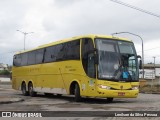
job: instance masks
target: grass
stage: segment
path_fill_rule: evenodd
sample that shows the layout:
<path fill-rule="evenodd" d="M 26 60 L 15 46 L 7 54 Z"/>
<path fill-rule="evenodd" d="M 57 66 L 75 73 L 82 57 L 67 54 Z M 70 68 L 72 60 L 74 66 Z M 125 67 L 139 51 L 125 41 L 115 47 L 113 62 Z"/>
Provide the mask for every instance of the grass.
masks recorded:
<path fill-rule="evenodd" d="M 146 85 L 142 87 L 140 87 L 140 92 L 145 93 L 143 92 L 148 93 L 154 93 L 152 92 L 156 93 L 154 92 L 159 93 L 160 93 L 160 85 L 156 85 L 152 86 L 150 85 Z"/>

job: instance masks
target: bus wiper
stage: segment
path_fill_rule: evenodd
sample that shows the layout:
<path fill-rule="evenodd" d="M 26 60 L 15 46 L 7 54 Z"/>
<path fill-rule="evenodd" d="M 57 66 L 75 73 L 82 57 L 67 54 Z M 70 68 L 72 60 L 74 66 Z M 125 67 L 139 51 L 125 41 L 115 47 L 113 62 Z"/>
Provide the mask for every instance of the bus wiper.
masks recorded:
<path fill-rule="evenodd" d="M 119 80 L 122 75 L 123 70 L 122 72 L 122 66 L 119 66 L 118 71 L 117 69 L 114 73 L 114 79 L 118 79 Z"/>
<path fill-rule="evenodd" d="M 130 73 L 129 72 L 128 70 L 128 75 L 130 79 L 130 81 L 132 81 L 132 77 Z"/>

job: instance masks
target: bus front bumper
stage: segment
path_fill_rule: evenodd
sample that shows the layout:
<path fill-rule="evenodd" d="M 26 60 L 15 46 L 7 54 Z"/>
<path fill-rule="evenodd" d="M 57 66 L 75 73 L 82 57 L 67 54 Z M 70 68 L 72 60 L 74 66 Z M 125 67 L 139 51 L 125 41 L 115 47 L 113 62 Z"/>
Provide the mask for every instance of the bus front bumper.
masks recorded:
<path fill-rule="evenodd" d="M 101 97 L 106 98 L 104 97 L 109 98 L 136 98 L 138 96 L 139 90 L 110 90 L 102 89 L 98 89 L 96 94 L 95 97 Z"/>

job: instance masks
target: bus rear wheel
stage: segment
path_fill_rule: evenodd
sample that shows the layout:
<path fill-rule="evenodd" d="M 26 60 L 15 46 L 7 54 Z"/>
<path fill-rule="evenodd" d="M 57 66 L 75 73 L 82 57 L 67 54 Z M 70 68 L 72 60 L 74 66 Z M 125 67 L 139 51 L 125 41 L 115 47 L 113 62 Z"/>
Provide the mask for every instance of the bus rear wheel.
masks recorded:
<path fill-rule="evenodd" d="M 33 84 L 31 83 L 30 82 L 28 86 L 29 94 L 31 97 L 35 97 L 36 96 L 36 92 L 34 92 L 33 88 Z"/>
<path fill-rule="evenodd" d="M 27 90 L 26 89 L 26 84 L 23 82 L 21 87 L 22 93 L 25 97 L 26 96 L 29 94 Z"/>
<path fill-rule="evenodd" d="M 79 85 L 77 84 L 75 84 L 75 93 L 74 91 L 75 95 L 75 100 L 76 102 L 80 102 L 81 101 L 80 90 Z"/>

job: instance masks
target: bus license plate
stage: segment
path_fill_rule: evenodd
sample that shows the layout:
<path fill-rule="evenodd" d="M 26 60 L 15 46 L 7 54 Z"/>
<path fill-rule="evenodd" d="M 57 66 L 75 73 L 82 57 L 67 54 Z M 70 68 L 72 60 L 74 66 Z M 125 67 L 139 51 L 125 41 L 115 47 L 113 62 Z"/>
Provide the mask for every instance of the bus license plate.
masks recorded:
<path fill-rule="evenodd" d="M 118 92 L 118 96 L 125 96 L 125 92 Z"/>

